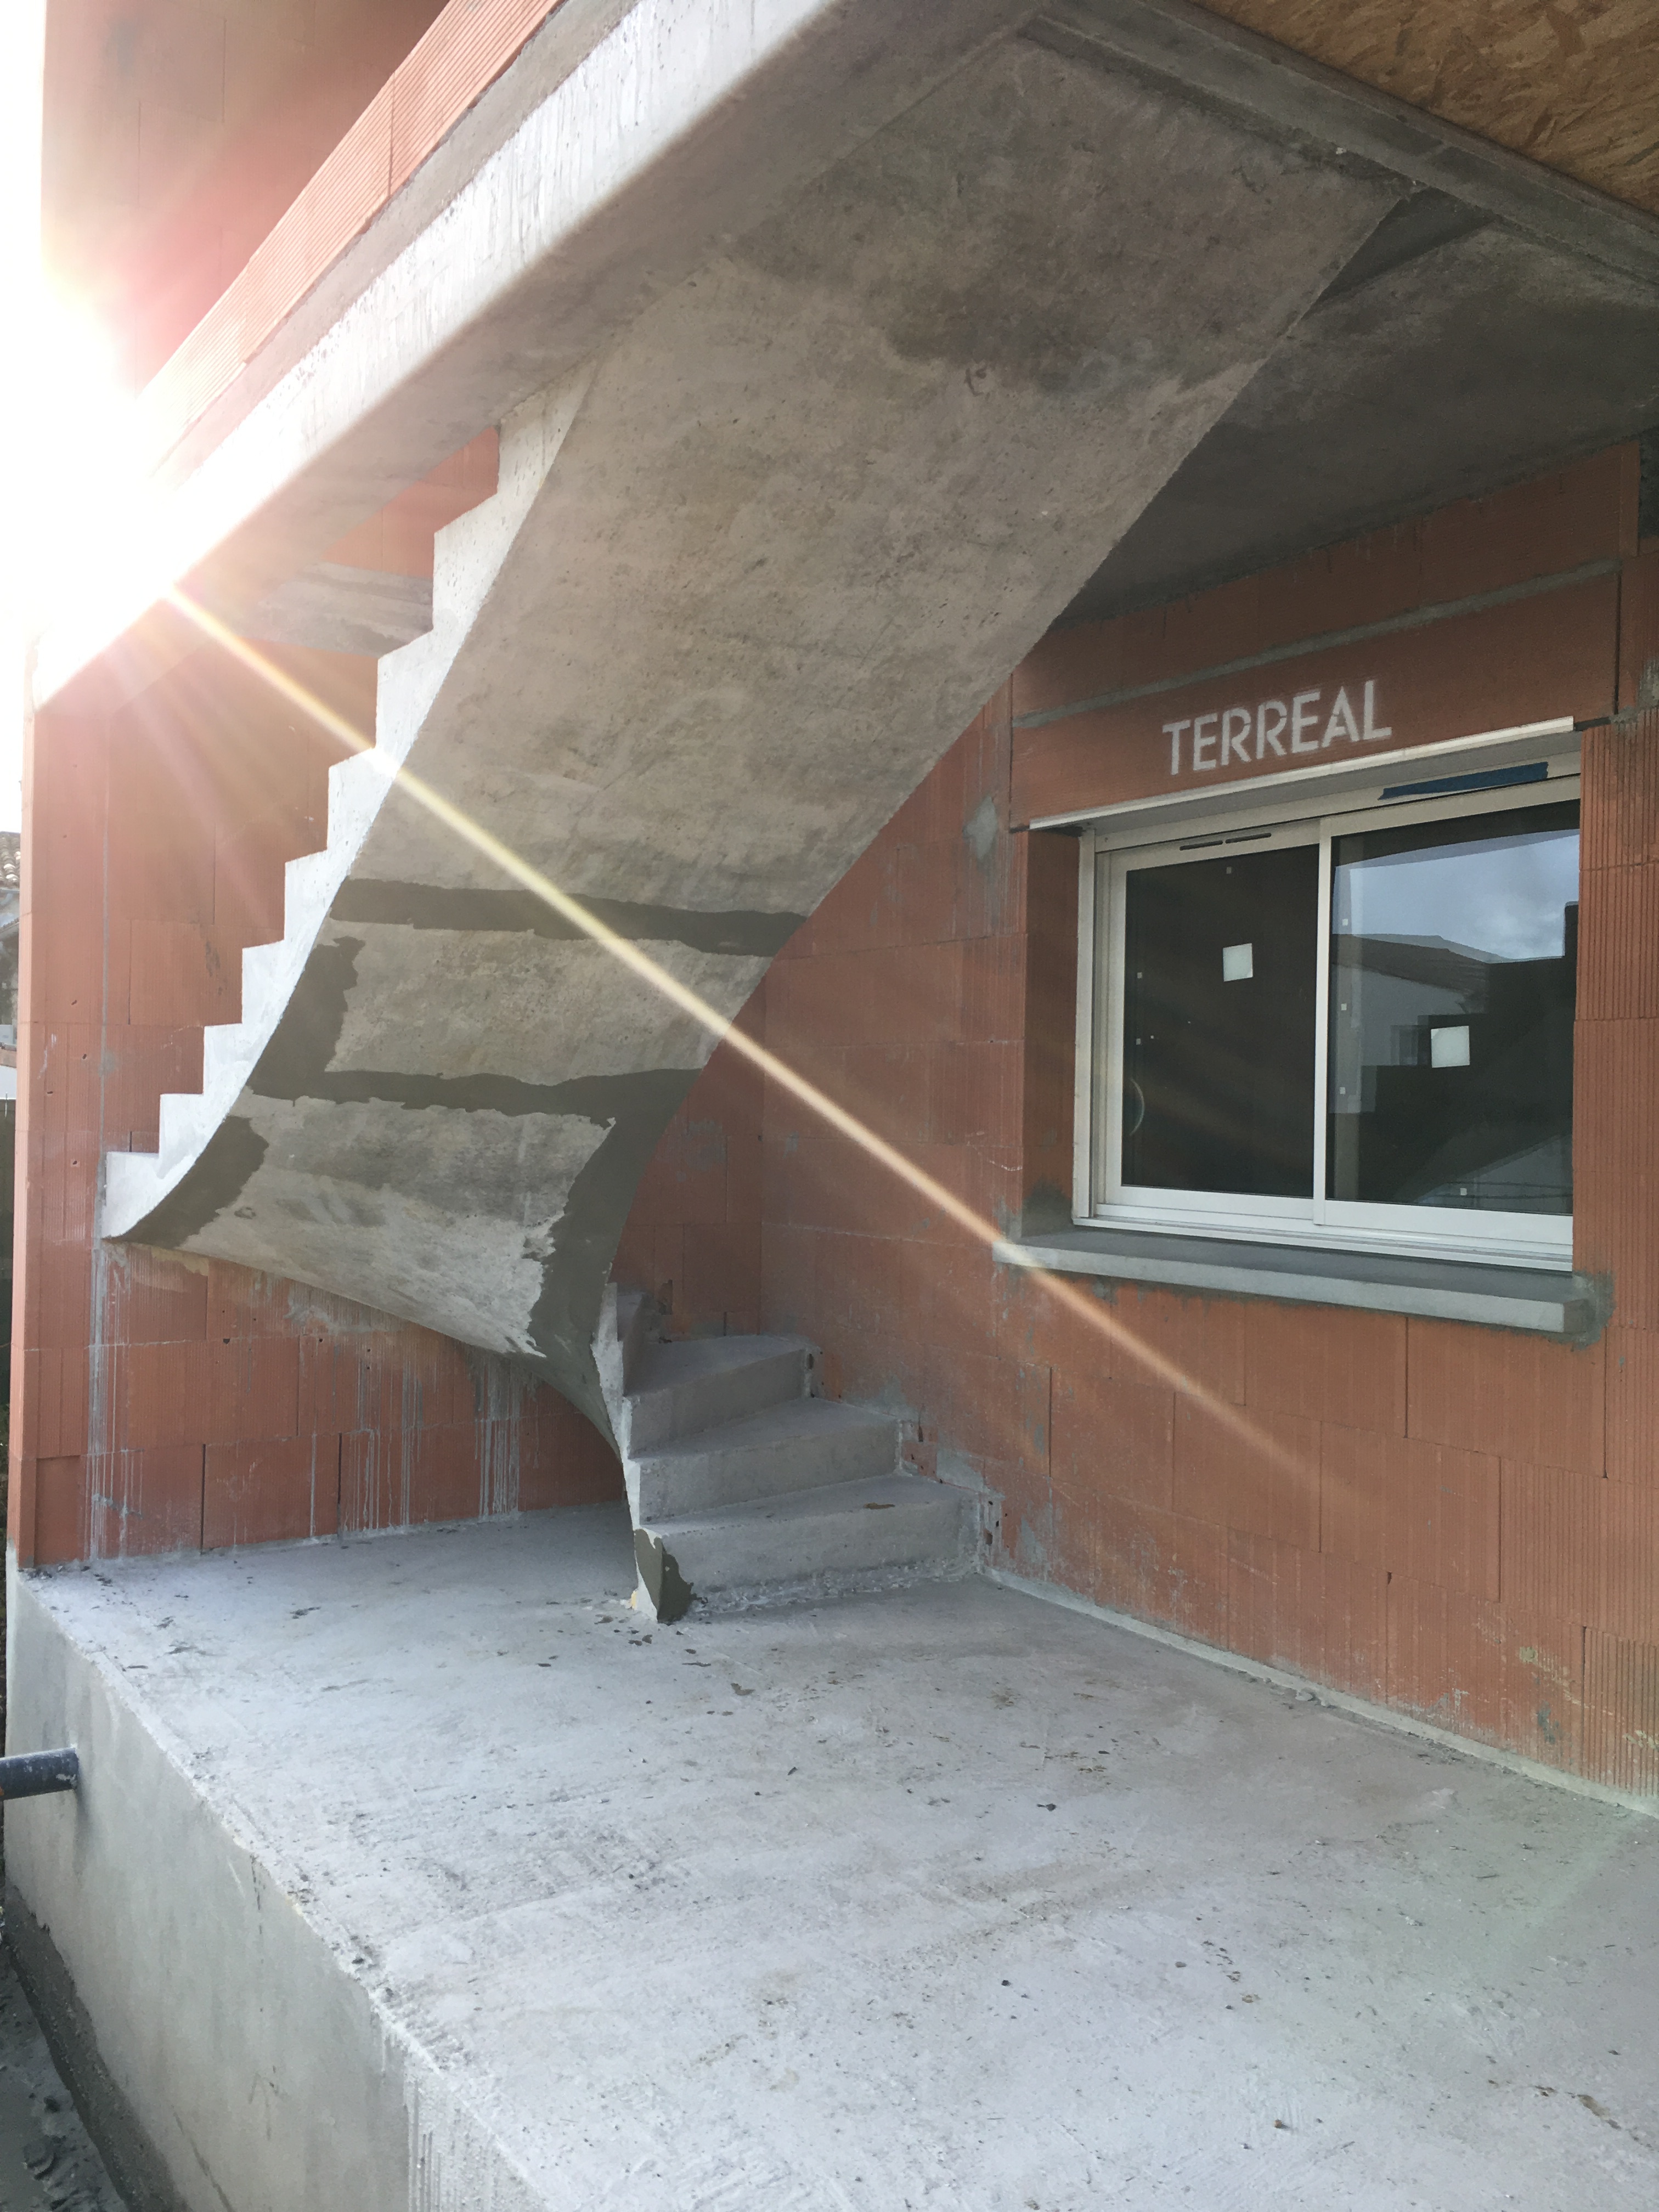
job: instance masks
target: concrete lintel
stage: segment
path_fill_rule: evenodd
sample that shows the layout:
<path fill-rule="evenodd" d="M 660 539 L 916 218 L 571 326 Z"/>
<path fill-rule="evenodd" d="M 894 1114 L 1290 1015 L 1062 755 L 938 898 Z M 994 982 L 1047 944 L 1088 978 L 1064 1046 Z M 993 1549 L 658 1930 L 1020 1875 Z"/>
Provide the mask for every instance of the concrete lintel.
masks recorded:
<path fill-rule="evenodd" d="M 997 1261 L 1016 1267 L 1185 1290 L 1453 1320 L 1577 1340 L 1594 1333 L 1606 1320 L 1595 1282 L 1586 1275 L 1516 1267 L 1325 1249 L 1305 1246 L 1255 1246 L 1220 1238 L 1085 1228 L 1030 1240 L 1002 1240 L 993 1249 Z"/>
<path fill-rule="evenodd" d="M 1333 146 L 1422 186 L 1430 187 L 1574 258 L 1583 258 L 1650 286 L 1659 287 L 1659 219 L 1224 19 L 1188 0 L 1056 0 L 1026 33 L 1066 46 L 1094 46 L 1112 60 L 1206 95 L 1232 111 Z"/>

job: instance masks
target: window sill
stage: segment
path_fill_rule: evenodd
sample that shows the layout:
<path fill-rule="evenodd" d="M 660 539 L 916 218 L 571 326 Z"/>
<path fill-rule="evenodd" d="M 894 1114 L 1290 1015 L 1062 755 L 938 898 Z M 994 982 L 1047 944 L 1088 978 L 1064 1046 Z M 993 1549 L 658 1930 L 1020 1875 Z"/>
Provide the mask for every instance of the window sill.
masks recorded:
<path fill-rule="evenodd" d="M 1606 1297 L 1594 1278 L 1515 1265 L 1398 1256 L 1296 1245 L 1249 1245 L 1218 1238 L 1081 1226 L 997 1243 L 993 1256 L 1003 1264 L 1115 1282 L 1133 1282 L 1226 1296 L 1252 1296 L 1292 1303 L 1334 1305 L 1522 1330 L 1579 1343 L 1594 1339 L 1608 1317 Z"/>

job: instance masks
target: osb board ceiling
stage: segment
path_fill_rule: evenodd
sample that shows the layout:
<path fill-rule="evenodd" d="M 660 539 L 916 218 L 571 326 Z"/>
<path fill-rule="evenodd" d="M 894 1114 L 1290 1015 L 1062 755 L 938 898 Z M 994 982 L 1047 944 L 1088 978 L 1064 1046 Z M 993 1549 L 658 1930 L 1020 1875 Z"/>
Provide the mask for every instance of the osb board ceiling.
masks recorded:
<path fill-rule="evenodd" d="M 1212 12 L 1389 94 L 1653 213 L 1659 213 L 1659 7 L 1651 0 L 1204 0 Z"/>

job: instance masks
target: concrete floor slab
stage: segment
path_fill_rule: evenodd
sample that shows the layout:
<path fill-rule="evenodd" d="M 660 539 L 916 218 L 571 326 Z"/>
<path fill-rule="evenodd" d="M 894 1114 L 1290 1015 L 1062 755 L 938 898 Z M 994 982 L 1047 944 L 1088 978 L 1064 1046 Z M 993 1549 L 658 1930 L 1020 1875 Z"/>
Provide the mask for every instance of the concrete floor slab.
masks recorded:
<path fill-rule="evenodd" d="M 137 1808 L 110 1800 L 141 1736 L 254 1876 L 247 1949 L 218 1953 L 212 2120 L 191 2121 L 204 2181 L 179 2174 L 189 2203 L 318 2205 L 744 2208 L 1627 2208 L 1659 2202 L 1658 1824 L 1415 1741 L 981 1580 L 648 1629 L 626 1609 L 634 1570 L 626 1516 L 608 1507 L 421 1535 L 58 1572 L 15 1583 L 15 1742 L 79 1723 L 88 1763 L 82 1797 L 33 1808 L 9 1871 L 75 1972 L 129 2097 L 151 2110 L 200 1985 L 162 1960 L 148 2041 L 131 1983 L 96 1969 L 94 1951 L 140 1953 L 146 1937 L 103 1866 L 118 1827 L 131 1854 L 149 1849 Z M 410 2148 L 386 2139 L 379 2187 L 343 2186 L 327 2124 L 259 2080 L 253 2019 L 290 2004 L 281 2038 L 356 2035 L 402 2082 Z M 152 1855 L 138 1889 L 188 1952 L 192 1895 L 206 1927 L 211 1885 L 184 1851 Z M 261 1966 L 283 1912 L 302 1930 L 332 1996 Z M 429 2150 L 436 2083 L 447 2101 L 448 2165 Z"/>

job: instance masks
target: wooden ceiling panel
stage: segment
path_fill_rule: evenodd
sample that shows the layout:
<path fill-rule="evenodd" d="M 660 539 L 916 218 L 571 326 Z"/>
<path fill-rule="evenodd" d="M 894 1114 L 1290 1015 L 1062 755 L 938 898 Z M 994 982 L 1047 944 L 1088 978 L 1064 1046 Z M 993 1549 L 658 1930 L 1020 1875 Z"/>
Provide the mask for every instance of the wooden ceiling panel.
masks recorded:
<path fill-rule="evenodd" d="M 1652 0 L 1203 0 L 1211 12 L 1630 204 L 1659 215 L 1659 6 Z"/>

